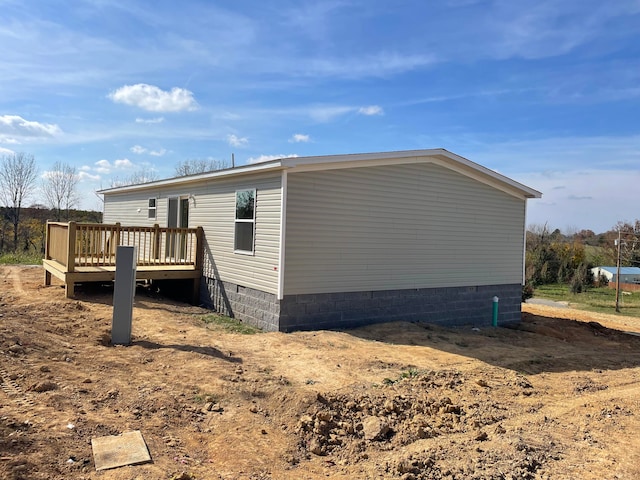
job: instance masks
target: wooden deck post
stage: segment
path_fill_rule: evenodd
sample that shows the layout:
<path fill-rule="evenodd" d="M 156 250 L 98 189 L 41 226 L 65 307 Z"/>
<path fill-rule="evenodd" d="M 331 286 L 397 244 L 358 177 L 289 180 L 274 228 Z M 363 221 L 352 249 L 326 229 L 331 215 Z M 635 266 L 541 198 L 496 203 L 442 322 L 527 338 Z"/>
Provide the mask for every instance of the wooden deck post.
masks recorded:
<path fill-rule="evenodd" d="M 153 246 L 153 259 L 155 260 L 159 259 L 160 241 L 161 234 L 160 233 L 159 228 L 160 230 L 159 224 L 155 223 L 153 227 L 154 228 L 152 244 Z"/>
<path fill-rule="evenodd" d="M 117 246 L 120 246 L 121 225 L 118 221 L 115 225 L 115 244 L 113 248 L 113 253 L 115 257 Z"/>
<path fill-rule="evenodd" d="M 45 249 L 45 259 L 48 260 L 50 259 L 50 227 L 49 220 L 47 220 L 46 226 Z M 51 273 L 44 268 L 44 286 L 51 286 Z"/>
<path fill-rule="evenodd" d="M 76 236 L 76 222 L 72 221 L 68 225 L 68 236 L 66 265 L 65 265 L 67 274 L 75 272 L 75 258 Z M 73 298 L 74 294 L 74 286 L 73 275 L 66 275 L 65 286 L 66 298 Z"/>
<path fill-rule="evenodd" d="M 204 250 L 204 231 L 202 227 L 198 225 L 196 232 L 196 245 L 195 268 L 198 273 L 197 277 L 194 278 L 193 283 L 192 304 L 197 305 L 199 304 L 200 296 L 200 287 L 202 275 L 202 271 Z"/>

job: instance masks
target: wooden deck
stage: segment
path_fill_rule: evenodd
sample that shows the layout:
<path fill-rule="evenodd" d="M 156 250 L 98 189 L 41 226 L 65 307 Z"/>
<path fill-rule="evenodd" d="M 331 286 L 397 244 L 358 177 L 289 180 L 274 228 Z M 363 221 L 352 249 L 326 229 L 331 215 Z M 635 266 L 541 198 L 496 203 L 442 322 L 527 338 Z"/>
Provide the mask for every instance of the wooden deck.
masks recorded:
<path fill-rule="evenodd" d="M 136 278 L 140 280 L 191 279 L 193 284 L 191 303 L 197 303 L 202 272 L 202 252 L 203 232 L 202 228 L 160 228 L 157 224 L 153 227 L 124 227 L 119 224 L 101 224 L 48 222 L 46 232 L 46 247 L 43 262 L 45 272 L 44 285 L 50 285 L 52 275 L 64 282 L 66 297 L 73 298 L 75 283 L 109 281 L 113 281 L 115 277 L 115 257 L 117 246 L 135 246 L 137 250 Z"/>

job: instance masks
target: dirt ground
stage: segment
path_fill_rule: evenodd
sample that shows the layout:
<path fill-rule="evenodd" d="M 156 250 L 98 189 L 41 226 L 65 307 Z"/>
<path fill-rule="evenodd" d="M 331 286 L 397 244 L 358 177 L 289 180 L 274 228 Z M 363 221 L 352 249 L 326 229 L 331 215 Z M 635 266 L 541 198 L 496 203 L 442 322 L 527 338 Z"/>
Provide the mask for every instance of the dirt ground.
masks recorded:
<path fill-rule="evenodd" d="M 325 479 L 640 479 L 640 337 L 626 332 L 640 332 L 640 319 L 525 304 L 522 324 L 517 328 L 447 328 L 400 322 L 350 330 L 245 335 L 226 333 L 202 322 L 203 309 L 162 299 L 140 290 L 135 297 L 132 346 L 110 346 L 112 291 L 104 289 L 79 290 L 78 299 L 68 301 L 61 286 L 43 287 L 41 268 L 0 267 L 0 479 Z M 90 439 L 140 429 L 147 443 L 153 463 L 95 472 Z"/>

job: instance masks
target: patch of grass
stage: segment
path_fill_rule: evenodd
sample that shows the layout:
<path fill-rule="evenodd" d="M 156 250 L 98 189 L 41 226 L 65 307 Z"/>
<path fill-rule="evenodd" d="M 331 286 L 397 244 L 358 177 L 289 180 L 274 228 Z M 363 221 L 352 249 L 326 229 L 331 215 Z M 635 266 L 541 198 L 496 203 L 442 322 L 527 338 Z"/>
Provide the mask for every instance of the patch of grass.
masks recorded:
<path fill-rule="evenodd" d="M 210 393 L 200 392 L 202 393 L 196 393 L 194 396 L 193 401 L 196 403 L 209 403 L 207 402 L 218 403 L 220 400 L 220 396 L 216 394 Z"/>
<path fill-rule="evenodd" d="M 245 324 L 235 319 L 226 316 L 215 314 L 208 314 L 200 319 L 210 328 L 212 328 L 230 333 L 236 333 L 248 335 L 253 334 L 262 333 L 262 330 L 253 326 Z"/>
<path fill-rule="evenodd" d="M 591 288 L 585 292 L 574 294 L 569 291 L 568 285 L 560 284 L 554 284 L 550 285 L 543 285 L 536 287 L 534 297 L 541 298 L 557 301 L 567 301 L 575 308 L 602 313 L 616 314 L 615 309 L 615 302 L 616 292 L 614 288 L 605 287 Z M 622 293 L 622 289 L 620 296 L 620 315 L 640 317 L 640 291 Z"/>
<path fill-rule="evenodd" d="M 401 378 L 414 378 L 420 375 L 421 372 L 416 368 L 412 367 L 411 367 L 407 370 L 402 372 L 401 374 Z"/>
<path fill-rule="evenodd" d="M 387 386 L 392 385 L 404 379 L 408 379 L 415 378 L 419 376 L 424 373 L 424 372 L 414 367 L 409 367 L 408 369 L 401 372 L 399 377 L 396 380 L 386 377 L 382 380 L 382 383 Z"/>
<path fill-rule="evenodd" d="M 31 252 L 29 253 L 14 253 L 8 252 L 0 254 L 0 264 L 7 265 L 42 265 L 42 255 Z"/>

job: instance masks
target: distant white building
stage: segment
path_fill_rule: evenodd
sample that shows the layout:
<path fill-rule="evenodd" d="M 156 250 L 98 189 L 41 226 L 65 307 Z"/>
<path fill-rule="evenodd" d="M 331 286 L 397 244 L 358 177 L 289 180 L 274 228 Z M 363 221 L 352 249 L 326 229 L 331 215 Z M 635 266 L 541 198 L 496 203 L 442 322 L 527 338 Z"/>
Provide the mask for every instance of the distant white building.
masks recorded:
<path fill-rule="evenodd" d="M 620 267 L 620 283 L 636 284 L 640 284 L 640 267 Z M 617 267 L 600 266 L 592 268 L 591 271 L 596 279 L 601 275 L 607 278 L 609 282 L 617 282 Z"/>

